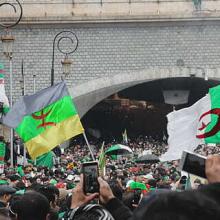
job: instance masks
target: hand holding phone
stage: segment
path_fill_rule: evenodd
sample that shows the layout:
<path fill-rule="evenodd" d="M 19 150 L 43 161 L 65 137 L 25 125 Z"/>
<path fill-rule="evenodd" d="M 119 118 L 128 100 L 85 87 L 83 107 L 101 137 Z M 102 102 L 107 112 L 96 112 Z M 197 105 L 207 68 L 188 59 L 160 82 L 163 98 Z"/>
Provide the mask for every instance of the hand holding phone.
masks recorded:
<path fill-rule="evenodd" d="M 98 197 L 99 194 L 98 193 L 88 194 L 90 195 L 85 195 L 83 188 L 83 175 L 80 176 L 80 181 L 77 185 L 73 190 L 72 192 L 73 194 L 71 204 L 71 208 L 74 209 L 80 206 L 87 204 L 92 201 L 97 197 Z"/>
<path fill-rule="evenodd" d="M 211 183 L 215 183 L 220 182 L 220 155 L 212 155 L 208 157 L 206 161 L 206 172 L 207 178 L 210 184 Z"/>
<path fill-rule="evenodd" d="M 82 164 L 83 182 L 83 190 L 85 194 L 92 193 L 94 193 L 99 192 L 98 171 L 98 162 L 94 161 L 90 162 L 87 162 Z"/>
<path fill-rule="evenodd" d="M 192 174 L 199 176 L 203 178 L 206 178 L 205 165 L 206 161 L 206 157 L 196 154 L 191 152 L 183 151 L 182 156 L 180 162 L 180 166 L 179 164 L 180 169 L 189 173 Z"/>

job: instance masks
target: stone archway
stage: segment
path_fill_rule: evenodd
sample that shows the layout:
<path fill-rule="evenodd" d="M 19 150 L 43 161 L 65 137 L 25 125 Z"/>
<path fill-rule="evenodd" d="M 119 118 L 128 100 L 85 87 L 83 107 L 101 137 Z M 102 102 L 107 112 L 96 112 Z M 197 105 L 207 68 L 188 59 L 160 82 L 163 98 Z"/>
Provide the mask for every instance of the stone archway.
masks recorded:
<path fill-rule="evenodd" d="M 73 98 L 78 110 L 80 117 L 82 117 L 94 106 L 102 100 L 109 96 L 122 90 L 141 83 L 154 80 L 161 79 L 179 77 L 191 77 L 215 79 L 220 79 L 220 68 L 216 69 L 191 68 L 187 67 L 181 67 L 161 68 L 153 67 L 142 71 L 134 72 L 128 72 L 119 74 L 112 76 L 100 78 L 81 84 L 80 85 L 70 89 L 70 93 Z"/>

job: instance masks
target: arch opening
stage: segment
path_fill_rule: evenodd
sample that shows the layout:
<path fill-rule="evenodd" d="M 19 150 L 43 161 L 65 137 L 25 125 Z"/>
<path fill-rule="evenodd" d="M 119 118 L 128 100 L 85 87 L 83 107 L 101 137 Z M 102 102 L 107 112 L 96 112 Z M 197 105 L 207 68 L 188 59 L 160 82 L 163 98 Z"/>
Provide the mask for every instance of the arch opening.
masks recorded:
<path fill-rule="evenodd" d="M 176 110 L 190 106 L 205 95 L 208 91 L 208 89 L 219 84 L 219 81 L 215 80 L 204 80 L 203 78 L 191 77 L 179 77 L 177 78 L 170 78 L 155 80 L 138 84 L 121 90 L 116 93 L 114 93 L 104 99 L 93 107 L 83 116 L 82 121 L 86 131 L 91 138 L 102 139 L 107 141 L 117 140 L 121 141 L 122 137 L 122 132 L 126 129 L 129 138 L 134 138 L 138 136 L 150 136 L 156 139 L 160 140 L 167 136 L 167 130 L 166 132 L 167 122 L 166 115 L 175 109 Z"/>

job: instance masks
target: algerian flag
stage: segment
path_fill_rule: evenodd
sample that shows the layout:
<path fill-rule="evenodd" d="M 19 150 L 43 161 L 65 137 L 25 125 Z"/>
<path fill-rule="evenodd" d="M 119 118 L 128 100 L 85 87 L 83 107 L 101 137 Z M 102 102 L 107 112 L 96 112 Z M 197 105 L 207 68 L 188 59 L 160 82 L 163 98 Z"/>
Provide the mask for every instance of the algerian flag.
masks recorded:
<path fill-rule="evenodd" d="M 220 143 L 220 86 L 217 86 L 210 89 L 208 94 L 193 105 L 191 107 L 182 109 L 178 111 L 173 111 L 167 115 L 168 121 L 167 129 L 169 137 L 168 140 L 168 150 L 163 156 L 162 154 L 161 160 L 173 160 L 180 159 L 183 150 L 193 151 L 199 144 L 212 143 Z"/>
<path fill-rule="evenodd" d="M 4 160 L 5 156 L 6 146 L 5 142 L 1 141 L 0 142 L 0 164 L 4 164 Z"/>
<path fill-rule="evenodd" d="M 9 102 L 7 97 L 5 93 L 5 86 L 4 79 L 4 75 L 0 73 L 0 98 L 0 102 L 3 103 L 3 112 L 4 114 L 8 112 L 9 110 Z M 0 66 L 0 71 L 1 73 L 1 64 Z"/>
<path fill-rule="evenodd" d="M 4 71 L 4 66 L 1 62 L 0 64 L 0 73 L 3 73 Z"/>
<path fill-rule="evenodd" d="M 14 128 L 17 133 L 23 141 L 32 159 L 34 159 L 39 156 L 43 154 L 48 152 L 58 145 L 67 140 L 79 134 L 83 133 L 84 130 L 80 121 L 80 119 L 76 109 L 66 87 L 65 83 L 61 82 L 51 87 L 42 90 L 38 92 L 33 95 L 20 97 L 22 98 L 14 104 L 12 108 L 8 113 L 3 119 L 3 123 L 10 127 Z"/>

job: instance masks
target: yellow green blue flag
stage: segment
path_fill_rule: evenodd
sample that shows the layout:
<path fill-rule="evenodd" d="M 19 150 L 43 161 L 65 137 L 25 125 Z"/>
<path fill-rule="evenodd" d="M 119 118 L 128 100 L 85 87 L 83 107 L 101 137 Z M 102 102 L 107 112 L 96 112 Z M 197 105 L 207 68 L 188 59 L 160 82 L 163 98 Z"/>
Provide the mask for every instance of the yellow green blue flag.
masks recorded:
<path fill-rule="evenodd" d="M 31 158 L 34 159 L 50 151 L 58 145 L 67 140 L 75 136 L 84 132 L 80 119 L 74 104 L 70 95 L 64 82 L 62 82 L 50 87 L 42 90 L 38 92 L 33 95 L 28 96 L 24 96 L 17 102 L 13 106 L 3 119 L 4 124 L 15 129 L 16 133 L 20 136 L 24 143 L 26 147 Z"/>

